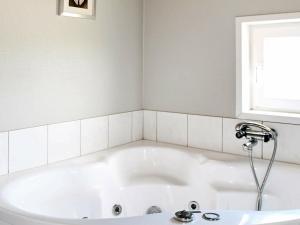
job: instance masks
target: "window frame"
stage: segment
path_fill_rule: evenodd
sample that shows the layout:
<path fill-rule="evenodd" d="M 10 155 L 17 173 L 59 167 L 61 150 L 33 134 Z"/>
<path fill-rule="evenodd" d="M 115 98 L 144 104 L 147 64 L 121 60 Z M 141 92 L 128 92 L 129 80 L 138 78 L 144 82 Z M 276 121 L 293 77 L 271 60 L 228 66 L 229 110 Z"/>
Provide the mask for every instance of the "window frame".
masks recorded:
<path fill-rule="evenodd" d="M 236 18 L 236 114 L 237 118 L 244 119 L 259 120 L 275 122 L 289 123 L 300 124 L 300 113 L 281 112 L 273 111 L 264 111 L 256 110 L 252 109 L 251 94 L 251 89 L 252 85 L 250 85 L 251 79 L 250 68 L 251 62 L 250 47 L 251 41 L 250 43 L 251 26 L 255 25 L 274 24 L 292 22 L 300 22 L 300 13 L 287 13 L 283 14 L 275 14 L 255 16 L 239 17 Z"/>

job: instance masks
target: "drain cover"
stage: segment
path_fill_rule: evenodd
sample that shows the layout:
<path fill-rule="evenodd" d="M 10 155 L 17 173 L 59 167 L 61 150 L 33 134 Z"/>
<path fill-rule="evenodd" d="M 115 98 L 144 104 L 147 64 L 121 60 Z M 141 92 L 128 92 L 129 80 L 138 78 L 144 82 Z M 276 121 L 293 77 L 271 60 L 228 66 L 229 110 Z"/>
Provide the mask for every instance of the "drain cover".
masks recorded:
<path fill-rule="evenodd" d="M 183 210 L 184 211 L 179 211 L 175 213 L 175 217 L 174 217 L 177 221 L 185 223 L 188 223 L 193 221 L 193 213 L 189 211 Z"/>

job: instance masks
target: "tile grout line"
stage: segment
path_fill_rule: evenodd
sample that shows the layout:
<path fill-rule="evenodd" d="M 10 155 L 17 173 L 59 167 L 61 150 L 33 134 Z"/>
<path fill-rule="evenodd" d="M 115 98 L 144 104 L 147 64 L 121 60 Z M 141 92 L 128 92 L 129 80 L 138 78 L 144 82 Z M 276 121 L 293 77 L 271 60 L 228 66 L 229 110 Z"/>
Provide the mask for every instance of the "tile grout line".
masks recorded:
<path fill-rule="evenodd" d="M 82 156 L 82 120 L 78 121 L 81 123 L 79 124 L 80 128 L 79 141 L 80 145 L 80 156 Z"/>
<path fill-rule="evenodd" d="M 107 116 L 107 150 L 110 146 L 110 142 L 109 144 L 110 140 L 109 142 L 110 134 L 110 116 Z"/>
<path fill-rule="evenodd" d="M 186 145 L 188 148 L 189 144 L 189 116 L 190 115 L 186 114 L 187 118 L 186 117 L 187 121 L 187 139 L 186 142 L 187 140 L 187 145 Z"/>
<path fill-rule="evenodd" d="M 47 159 L 46 164 L 47 166 L 49 163 L 49 126 L 48 125 L 46 126 L 47 130 L 47 158 L 46 161 Z"/>
<path fill-rule="evenodd" d="M 7 139 L 8 143 L 7 147 L 8 146 L 7 152 L 8 156 L 7 161 L 8 168 L 7 169 L 7 174 L 10 174 L 10 132 L 8 132 L 8 133 Z"/>
<path fill-rule="evenodd" d="M 131 112 L 131 143 L 133 140 L 133 112 Z"/>
<path fill-rule="evenodd" d="M 142 140 L 144 140 L 144 110 L 142 110 Z"/>
<path fill-rule="evenodd" d="M 221 144 L 222 142 L 221 149 L 224 154 L 224 119 L 225 118 L 221 117 L 222 123 L 222 129 L 221 127 L 222 131 L 221 129 L 222 135 L 221 134 L 222 137 Z"/>
<path fill-rule="evenodd" d="M 156 129 L 156 142 L 158 142 L 158 111 L 155 111 L 155 115 Z"/>

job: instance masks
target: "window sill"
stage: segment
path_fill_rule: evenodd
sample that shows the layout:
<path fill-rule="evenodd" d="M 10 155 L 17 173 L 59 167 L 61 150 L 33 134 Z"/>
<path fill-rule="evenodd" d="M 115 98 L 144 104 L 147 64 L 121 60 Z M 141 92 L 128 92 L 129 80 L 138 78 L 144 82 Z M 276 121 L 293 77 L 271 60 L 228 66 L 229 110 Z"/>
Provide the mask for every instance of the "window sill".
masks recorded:
<path fill-rule="evenodd" d="M 238 114 L 237 116 L 239 119 L 250 120 L 256 120 L 270 122 L 286 123 L 293 124 L 300 124 L 300 114 L 294 113 L 286 113 L 278 112 L 262 111 L 250 110 Z"/>

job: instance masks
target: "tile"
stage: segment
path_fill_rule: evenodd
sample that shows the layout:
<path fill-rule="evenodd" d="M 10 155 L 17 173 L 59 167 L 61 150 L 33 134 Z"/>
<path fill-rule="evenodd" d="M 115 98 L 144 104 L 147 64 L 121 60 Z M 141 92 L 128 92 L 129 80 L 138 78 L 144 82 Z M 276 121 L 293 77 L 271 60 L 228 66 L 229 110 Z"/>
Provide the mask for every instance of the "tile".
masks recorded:
<path fill-rule="evenodd" d="M 27 169 L 41 166 L 47 164 L 47 126 L 41 126 L 43 127 L 38 127 L 13 131 L 9 133 L 9 173 Z"/>
<path fill-rule="evenodd" d="M 189 115 L 188 118 L 188 144 L 191 148 L 192 147 L 211 150 L 218 151 L 222 152 L 222 118 L 216 117 L 201 116 L 193 115 Z"/>
<path fill-rule="evenodd" d="M 143 139 L 143 111 L 136 111 L 132 113 L 132 141 L 138 141 Z"/>
<path fill-rule="evenodd" d="M 106 117 L 101 117 L 82 120 L 81 123 L 81 154 L 83 155 L 91 153 L 108 148 L 108 116 L 104 116 Z"/>
<path fill-rule="evenodd" d="M 300 139 L 300 125 L 283 124 L 266 122 L 265 125 L 276 130 L 278 134 L 278 146 L 275 159 L 278 161 L 300 164 L 300 152 L 298 147 L 299 143 L 298 142 Z M 273 141 L 268 142 L 270 143 L 264 143 L 263 148 L 263 153 L 264 159 L 270 159 L 271 156 L 273 151 Z"/>
<path fill-rule="evenodd" d="M 186 146 L 187 146 L 187 115 L 185 114 L 171 113 L 162 112 L 158 112 L 157 115 L 157 141 L 162 142 L 176 144 Z"/>
<path fill-rule="evenodd" d="M 156 141 L 157 139 L 157 133 L 156 135 L 157 126 L 156 128 L 157 122 L 157 113 L 154 111 L 150 111 L 144 110 L 144 138 L 145 140 Z"/>
<path fill-rule="evenodd" d="M 131 142 L 132 138 L 132 113 L 121 113 L 123 114 L 118 114 L 109 116 L 109 146 L 112 147 L 124 144 Z"/>
<path fill-rule="evenodd" d="M 237 124 L 243 121 L 242 120 L 226 118 L 223 118 L 223 152 L 228 153 L 245 156 L 249 156 L 247 152 L 243 150 L 242 145 L 248 141 L 244 138 L 238 140 L 235 135 L 236 134 L 235 129 L 236 124 Z M 259 158 L 263 157 L 262 156 L 262 143 L 260 140 L 257 145 L 254 147 L 253 152 L 254 157 Z"/>
<path fill-rule="evenodd" d="M 48 126 L 48 162 L 51 163 L 76 157 L 80 156 L 80 121 L 75 121 L 71 122 L 57 124 L 51 125 Z"/>
<path fill-rule="evenodd" d="M 4 133 L 0 133 L 0 176 L 8 173 L 8 132 L 2 132 Z"/>

